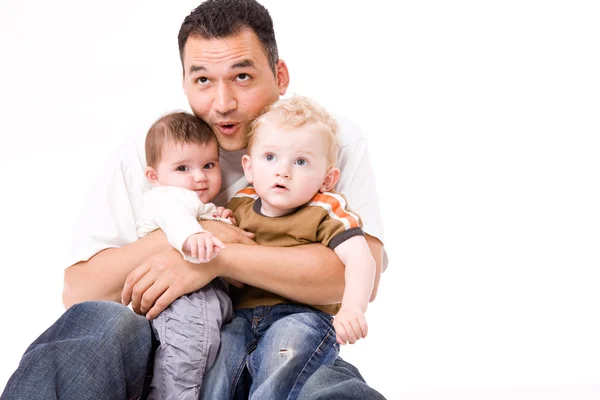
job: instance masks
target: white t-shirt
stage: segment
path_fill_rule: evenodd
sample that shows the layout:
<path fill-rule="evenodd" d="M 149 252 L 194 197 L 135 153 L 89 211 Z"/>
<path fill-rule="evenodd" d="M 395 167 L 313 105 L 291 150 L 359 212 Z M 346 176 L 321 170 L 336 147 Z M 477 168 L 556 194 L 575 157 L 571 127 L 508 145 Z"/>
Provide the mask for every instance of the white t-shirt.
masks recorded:
<path fill-rule="evenodd" d="M 86 261 L 104 249 L 121 247 L 138 239 L 136 222 L 140 220 L 144 194 L 153 188 L 143 174 L 146 165 L 144 146 L 146 130 L 127 137 L 113 158 L 106 166 L 93 187 L 83 208 L 81 216 L 75 226 L 72 244 L 67 261 L 69 266 L 81 261 Z M 341 144 L 338 160 L 341 175 L 335 189 L 346 196 L 350 208 L 362 217 L 363 231 L 385 243 L 383 226 L 380 212 L 375 180 L 370 161 L 366 139 L 358 126 L 348 119 L 338 117 L 339 128 L 338 132 Z M 235 193 L 248 185 L 241 166 L 241 158 L 246 151 L 228 152 L 221 150 L 220 155 L 221 171 L 223 175 L 221 191 L 212 202 L 218 206 L 224 206 Z M 384 251 L 384 270 L 387 266 L 387 256 Z"/>

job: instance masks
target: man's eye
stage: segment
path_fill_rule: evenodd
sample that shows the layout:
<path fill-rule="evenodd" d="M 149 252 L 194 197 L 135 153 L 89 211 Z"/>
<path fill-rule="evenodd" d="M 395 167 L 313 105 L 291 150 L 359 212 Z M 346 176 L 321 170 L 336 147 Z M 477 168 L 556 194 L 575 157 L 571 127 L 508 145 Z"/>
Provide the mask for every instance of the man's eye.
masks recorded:
<path fill-rule="evenodd" d="M 307 161 L 305 159 L 299 158 L 301 159 L 296 160 L 296 165 L 301 166 L 303 166 L 307 164 Z"/>
<path fill-rule="evenodd" d="M 215 163 L 211 162 L 212 163 L 207 163 L 204 167 L 204 169 L 211 169 L 215 167 Z"/>
<path fill-rule="evenodd" d="M 208 78 L 204 77 L 201 77 L 196 80 L 197 84 L 198 83 L 204 84 L 208 82 Z"/>
<path fill-rule="evenodd" d="M 242 74 L 238 74 L 237 78 L 239 79 L 237 80 L 245 81 L 250 79 L 250 77 L 249 75 L 245 73 L 240 73 Z"/>
<path fill-rule="evenodd" d="M 179 166 L 175 169 L 180 172 L 184 172 L 188 171 L 188 168 L 189 167 L 181 165 L 183 166 Z"/>

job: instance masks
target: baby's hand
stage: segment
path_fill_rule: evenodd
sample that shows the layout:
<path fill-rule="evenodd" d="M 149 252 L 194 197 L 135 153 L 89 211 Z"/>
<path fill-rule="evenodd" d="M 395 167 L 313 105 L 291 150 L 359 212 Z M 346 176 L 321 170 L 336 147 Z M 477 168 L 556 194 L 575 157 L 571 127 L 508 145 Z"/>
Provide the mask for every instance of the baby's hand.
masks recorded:
<path fill-rule="evenodd" d="M 220 206 L 221 207 L 217 207 L 217 216 L 223 219 L 229 219 L 229 220 L 233 225 L 237 225 L 236 220 L 234 216 L 233 211 L 224 207 Z"/>
<path fill-rule="evenodd" d="M 350 306 L 342 306 L 342 307 L 335 317 L 333 323 L 336 333 L 336 338 L 338 343 L 343 345 L 348 343 L 353 344 L 358 340 L 367 336 L 368 328 L 364 313 L 360 307 Z"/>
<path fill-rule="evenodd" d="M 185 253 L 198 258 L 200 262 L 208 262 L 218 255 L 221 249 L 225 247 L 221 240 L 213 236 L 209 231 L 206 231 L 189 236 L 183 246 L 183 250 Z"/>

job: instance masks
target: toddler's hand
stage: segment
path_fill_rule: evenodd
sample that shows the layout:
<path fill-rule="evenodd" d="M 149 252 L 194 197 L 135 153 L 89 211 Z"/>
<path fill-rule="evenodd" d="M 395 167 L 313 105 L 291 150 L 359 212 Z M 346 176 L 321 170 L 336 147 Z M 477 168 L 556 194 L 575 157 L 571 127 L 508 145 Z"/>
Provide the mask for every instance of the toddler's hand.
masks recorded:
<path fill-rule="evenodd" d="M 338 343 L 343 345 L 348 343 L 353 344 L 358 340 L 367 336 L 368 331 L 368 327 L 363 310 L 359 307 L 347 306 L 342 306 L 342 307 L 334 319 L 333 323 L 336 333 L 336 338 Z"/>
<path fill-rule="evenodd" d="M 224 207 L 220 206 L 221 207 L 217 207 L 217 216 L 223 219 L 229 219 L 229 220 L 233 225 L 237 225 L 236 220 L 234 216 L 233 211 Z"/>
<path fill-rule="evenodd" d="M 221 240 L 213 236 L 208 230 L 200 233 L 192 235 L 186 240 L 183 246 L 183 250 L 185 253 L 198 258 L 200 262 L 208 262 L 218 255 L 221 249 L 225 247 Z"/>

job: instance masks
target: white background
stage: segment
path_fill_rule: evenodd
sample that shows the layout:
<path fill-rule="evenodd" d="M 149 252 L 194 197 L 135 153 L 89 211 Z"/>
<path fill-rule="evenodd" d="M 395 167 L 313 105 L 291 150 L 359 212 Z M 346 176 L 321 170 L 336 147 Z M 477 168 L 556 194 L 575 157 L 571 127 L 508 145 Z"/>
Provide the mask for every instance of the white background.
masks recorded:
<path fill-rule="evenodd" d="M 600 72 L 600 14 L 593 1 L 319 1 L 264 1 L 274 19 L 280 53 L 291 69 L 290 92 L 311 96 L 333 110 L 354 118 L 368 134 L 387 230 L 386 245 L 391 261 L 384 275 L 378 300 L 369 308 L 370 336 L 341 354 L 358 366 L 369 383 L 390 399 L 597 399 L 600 395 L 600 243 Z M 0 1 L 0 98 L 1 268 L 0 389 L 4 386 L 26 347 L 62 313 L 62 275 L 72 227 L 96 173 L 127 132 L 170 110 L 188 107 L 183 94 L 176 38 L 180 23 L 198 1 Z"/>

